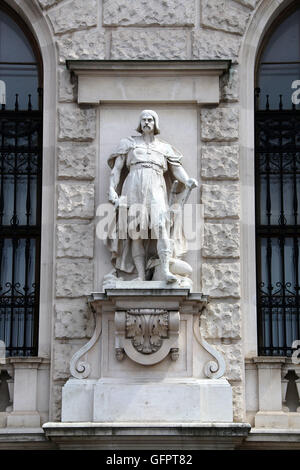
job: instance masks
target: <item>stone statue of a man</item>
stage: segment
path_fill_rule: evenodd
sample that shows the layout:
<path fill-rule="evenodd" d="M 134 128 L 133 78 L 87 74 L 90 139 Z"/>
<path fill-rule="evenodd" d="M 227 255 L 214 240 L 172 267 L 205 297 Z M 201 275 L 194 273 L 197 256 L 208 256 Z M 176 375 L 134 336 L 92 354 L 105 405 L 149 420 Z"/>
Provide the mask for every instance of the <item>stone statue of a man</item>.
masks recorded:
<path fill-rule="evenodd" d="M 174 241 L 170 233 L 170 227 L 172 223 L 170 215 L 170 206 L 174 201 L 174 193 L 175 187 L 181 186 L 182 192 L 188 192 L 198 184 L 195 179 L 189 178 L 181 163 L 182 155 L 172 146 L 157 137 L 160 132 L 158 114 L 153 110 L 144 110 L 141 114 L 137 130 L 141 135 L 122 139 L 115 153 L 110 156 L 108 162 L 111 169 L 109 192 L 109 201 L 113 203 L 117 213 L 124 202 L 127 207 L 128 227 L 128 239 L 112 238 L 108 237 L 107 243 L 112 255 L 112 262 L 119 277 L 123 273 L 137 273 L 137 279 L 141 281 L 149 278 L 150 267 L 160 265 L 160 279 L 154 279 L 172 283 L 179 279 L 170 270 L 170 261 L 181 257 L 185 250 L 184 239 Z M 139 208 L 139 217 L 133 211 L 134 206 Z"/>

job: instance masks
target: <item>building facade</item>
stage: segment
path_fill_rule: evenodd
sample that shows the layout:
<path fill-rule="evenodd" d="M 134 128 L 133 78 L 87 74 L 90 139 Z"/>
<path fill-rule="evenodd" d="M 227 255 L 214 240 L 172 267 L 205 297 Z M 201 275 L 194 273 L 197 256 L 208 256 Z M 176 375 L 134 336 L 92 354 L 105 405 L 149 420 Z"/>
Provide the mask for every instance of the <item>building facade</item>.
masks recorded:
<path fill-rule="evenodd" d="M 136 127 L 136 118 L 141 110 L 149 107 L 159 111 L 163 135 L 186 154 L 187 166 L 200 183 L 195 201 L 204 207 L 203 243 L 189 259 L 194 268 L 194 290 L 210 297 L 201 317 L 201 330 L 206 342 L 223 355 L 226 365 L 225 377 L 233 390 L 233 423 L 249 423 L 251 427 L 234 445 L 238 448 L 300 448 L 300 380 L 296 341 L 300 340 L 299 253 L 300 141 L 300 9 L 297 0 L 159 0 L 127 2 L 120 0 L 4 0 L 0 6 L 1 175 L 0 215 L 1 219 L 0 338 L 6 351 L 0 363 L 0 444 L 2 448 L 56 448 L 63 445 L 47 425 L 61 422 L 62 388 L 69 378 L 71 357 L 90 340 L 95 328 L 93 313 L 87 304 L 87 296 L 102 289 L 103 276 L 110 271 L 110 261 L 96 230 L 99 219 L 96 210 L 108 191 L 108 169 L 104 158 L 120 138 Z M 204 445 L 203 429 L 194 442 L 187 431 L 185 442 L 198 448 Z M 140 440 L 142 446 L 157 444 L 150 430 Z M 190 76 L 200 76 L 199 89 L 191 89 Z M 111 445 L 126 448 L 121 438 L 109 437 Z M 69 446 L 80 448 L 83 444 L 69 436 Z M 178 446 L 171 436 L 163 445 Z M 211 437 L 211 445 L 217 445 L 219 437 Z"/>

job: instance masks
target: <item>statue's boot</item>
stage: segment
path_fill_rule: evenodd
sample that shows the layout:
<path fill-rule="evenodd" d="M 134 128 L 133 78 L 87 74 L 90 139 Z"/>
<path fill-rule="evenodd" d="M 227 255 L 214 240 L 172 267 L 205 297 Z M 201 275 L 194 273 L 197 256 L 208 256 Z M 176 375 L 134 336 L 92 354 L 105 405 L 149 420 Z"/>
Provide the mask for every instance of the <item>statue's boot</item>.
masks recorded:
<path fill-rule="evenodd" d="M 145 259 L 144 255 L 136 255 L 138 256 L 134 256 L 133 259 L 135 266 L 137 270 L 138 276 L 137 280 L 144 281 L 145 281 Z"/>
<path fill-rule="evenodd" d="M 171 273 L 169 269 L 171 252 L 168 250 L 161 250 L 158 254 L 160 259 L 161 265 L 161 269 L 164 279 L 167 283 L 172 283 L 177 282 L 177 280 L 176 276 Z"/>

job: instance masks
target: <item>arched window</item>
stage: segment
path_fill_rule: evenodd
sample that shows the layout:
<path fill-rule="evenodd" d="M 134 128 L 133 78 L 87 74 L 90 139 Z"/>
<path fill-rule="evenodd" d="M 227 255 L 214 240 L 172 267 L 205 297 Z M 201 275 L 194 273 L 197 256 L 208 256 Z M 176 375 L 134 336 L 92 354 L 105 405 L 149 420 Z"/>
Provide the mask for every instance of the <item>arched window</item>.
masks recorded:
<path fill-rule="evenodd" d="M 258 289 L 257 293 L 258 305 L 258 339 L 260 355 L 290 355 L 292 351 L 291 347 L 294 340 L 300 339 L 299 249 L 300 245 L 300 106 L 297 99 L 297 87 L 300 88 L 300 7 L 297 1 L 297 5 L 283 13 L 276 24 L 272 27 L 263 44 L 260 52 L 256 74 L 256 105 L 255 118 L 256 140 L 255 144 L 256 198 L 256 236 Z"/>
<path fill-rule="evenodd" d="M 10 8 L 0 5 L 0 101 L 1 105 L 0 116 L 0 339 L 6 343 L 7 356 L 28 356 L 37 355 L 40 255 L 41 221 L 42 134 L 42 62 L 35 39 L 26 25 Z"/>

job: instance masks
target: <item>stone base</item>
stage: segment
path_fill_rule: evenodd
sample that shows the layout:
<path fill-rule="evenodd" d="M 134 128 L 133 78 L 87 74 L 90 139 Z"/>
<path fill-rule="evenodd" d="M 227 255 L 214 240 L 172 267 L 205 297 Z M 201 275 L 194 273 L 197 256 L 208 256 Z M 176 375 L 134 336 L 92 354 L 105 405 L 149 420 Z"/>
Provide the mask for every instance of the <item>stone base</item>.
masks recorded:
<path fill-rule="evenodd" d="M 300 412 L 266 411 L 261 411 L 256 413 L 255 418 L 255 428 L 260 429 L 264 428 L 275 429 L 284 429 L 289 430 L 296 429 L 300 429 Z"/>
<path fill-rule="evenodd" d="M 39 413 L 34 411 L 30 412 L 31 411 L 25 412 L 27 411 L 21 412 L 14 412 L 7 414 L 7 427 L 11 427 L 15 428 L 19 427 L 30 428 L 39 428 L 41 425 L 41 419 Z"/>
<path fill-rule="evenodd" d="M 279 428 L 283 429 L 288 428 L 288 414 L 280 411 L 276 412 L 277 411 L 259 411 L 255 416 L 255 428 Z"/>
<path fill-rule="evenodd" d="M 92 450 L 162 450 L 231 450 L 239 448 L 247 436 L 250 430 L 250 425 L 246 423 L 195 423 L 191 424 L 175 422 L 167 424 L 146 425 L 133 423 L 101 423 L 54 423 L 44 423 L 43 428 L 48 439 L 60 449 L 67 450 L 87 449 Z"/>
<path fill-rule="evenodd" d="M 232 400 L 232 390 L 226 379 L 202 379 L 172 380 L 156 382 L 152 381 L 124 381 L 108 379 L 92 380 L 86 380 L 70 379 L 63 388 L 62 395 L 62 422 L 81 422 L 86 421 L 104 423 L 122 423 L 126 422 L 145 423 L 167 423 L 174 422 L 191 423 L 195 422 L 228 423 L 233 421 Z"/>

